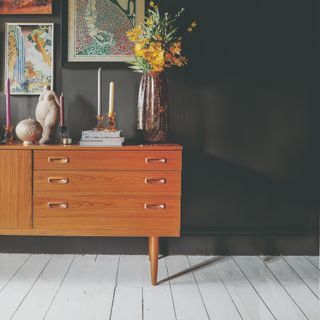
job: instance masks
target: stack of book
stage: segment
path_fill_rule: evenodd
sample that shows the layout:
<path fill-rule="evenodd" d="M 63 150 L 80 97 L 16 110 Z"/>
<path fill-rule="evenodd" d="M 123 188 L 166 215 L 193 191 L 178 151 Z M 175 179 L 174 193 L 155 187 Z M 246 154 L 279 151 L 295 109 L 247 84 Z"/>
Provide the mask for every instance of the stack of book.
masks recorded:
<path fill-rule="evenodd" d="M 122 145 L 124 141 L 124 137 L 121 136 L 121 130 L 115 131 L 116 132 L 102 131 L 89 130 L 87 131 L 83 131 L 80 143 L 81 146 L 120 146 Z"/>

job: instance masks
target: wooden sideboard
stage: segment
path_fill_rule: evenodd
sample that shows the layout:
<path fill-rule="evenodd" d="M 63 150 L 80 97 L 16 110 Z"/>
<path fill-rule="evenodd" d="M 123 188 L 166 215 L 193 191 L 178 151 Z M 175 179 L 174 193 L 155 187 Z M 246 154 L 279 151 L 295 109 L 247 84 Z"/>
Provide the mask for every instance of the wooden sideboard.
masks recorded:
<path fill-rule="evenodd" d="M 151 265 L 151 277 L 153 286 L 157 283 L 159 237 L 180 237 L 180 206 L 181 190 L 182 146 L 173 144 L 162 144 L 160 145 L 143 145 L 116 147 L 89 147 L 52 145 L 42 146 L 0 145 L 0 235 L 87 236 L 108 236 L 149 237 L 149 254 Z"/>

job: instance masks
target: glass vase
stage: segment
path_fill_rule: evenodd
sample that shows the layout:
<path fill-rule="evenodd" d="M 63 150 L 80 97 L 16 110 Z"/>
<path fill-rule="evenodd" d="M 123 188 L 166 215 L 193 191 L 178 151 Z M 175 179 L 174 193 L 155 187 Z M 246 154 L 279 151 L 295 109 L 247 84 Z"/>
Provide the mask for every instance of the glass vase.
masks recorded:
<path fill-rule="evenodd" d="M 138 100 L 138 114 L 137 125 L 138 131 L 142 132 L 144 141 L 148 142 L 157 143 L 166 142 L 168 139 L 168 95 L 166 78 L 164 72 L 152 72 L 148 73 L 143 73 L 140 84 Z"/>

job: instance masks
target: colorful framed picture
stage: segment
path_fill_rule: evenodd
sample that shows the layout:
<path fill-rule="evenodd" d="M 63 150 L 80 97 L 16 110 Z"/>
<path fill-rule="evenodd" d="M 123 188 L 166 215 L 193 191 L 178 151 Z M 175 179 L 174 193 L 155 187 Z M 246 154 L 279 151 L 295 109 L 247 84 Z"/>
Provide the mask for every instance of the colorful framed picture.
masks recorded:
<path fill-rule="evenodd" d="M 53 88 L 54 42 L 54 23 L 6 23 L 5 40 L 5 79 L 10 78 L 11 94 L 16 95 L 39 95 L 42 91 L 44 86 L 49 85 Z"/>
<path fill-rule="evenodd" d="M 22 14 L 52 14 L 52 0 L 1 0 L 0 3 L 0 14 L 15 14 L 13 15 Z"/>
<path fill-rule="evenodd" d="M 145 14 L 145 0 L 68 0 L 63 9 L 64 21 L 61 26 L 66 26 L 63 39 L 64 50 L 62 60 L 63 66 L 72 64 L 88 66 L 102 63 L 125 62 L 133 59 L 133 50 L 132 45 L 129 41 L 126 34 L 133 26 L 143 22 Z"/>

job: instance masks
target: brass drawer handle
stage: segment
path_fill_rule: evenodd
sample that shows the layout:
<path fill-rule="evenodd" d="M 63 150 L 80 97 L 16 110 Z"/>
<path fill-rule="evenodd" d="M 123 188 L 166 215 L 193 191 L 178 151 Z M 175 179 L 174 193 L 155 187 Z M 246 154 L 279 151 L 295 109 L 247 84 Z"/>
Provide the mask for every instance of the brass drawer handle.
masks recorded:
<path fill-rule="evenodd" d="M 68 203 L 51 202 L 50 202 L 48 202 L 48 207 L 54 209 L 58 208 L 59 209 L 64 209 L 68 208 Z"/>
<path fill-rule="evenodd" d="M 157 179 L 149 178 L 145 178 L 145 184 L 166 184 L 166 179 L 164 178 Z"/>
<path fill-rule="evenodd" d="M 145 160 L 146 163 L 149 164 L 165 164 L 167 163 L 167 159 L 165 158 L 150 158 L 146 157 Z"/>
<path fill-rule="evenodd" d="M 48 157 L 48 162 L 51 163 L 65 164 L 69 162 L 69 158 L 67 157 Z"/>
<path fill-rule="evenodd" d="M 67 184 L 69 181 L 69 179 L 64 177 L 49 177 L 48 179 L 48 183 L 53 184 Z"/>
<path fill-rule="evenodd" d="M 144 206 L 145 209 L 155 209 L 162 210 L 166 208 L 166 205 L 162 203 L 163 204 L 151 204 L 145 203 Z"/>

